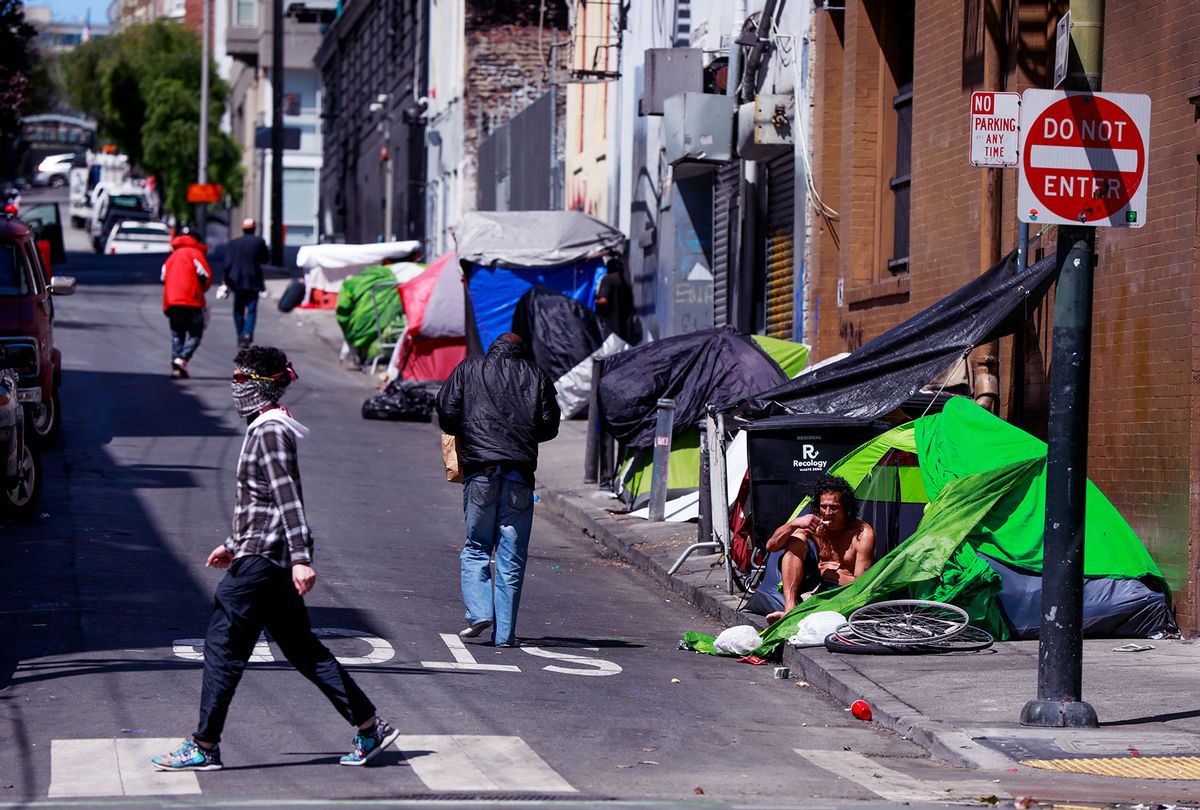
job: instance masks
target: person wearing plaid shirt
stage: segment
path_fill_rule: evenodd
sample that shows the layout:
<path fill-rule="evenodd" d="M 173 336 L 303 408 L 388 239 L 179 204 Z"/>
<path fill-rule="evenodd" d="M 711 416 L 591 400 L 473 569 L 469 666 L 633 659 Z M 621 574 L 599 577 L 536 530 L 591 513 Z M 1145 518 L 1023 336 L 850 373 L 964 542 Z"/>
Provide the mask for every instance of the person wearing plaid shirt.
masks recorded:
<path fill-rule="evenodd" d="M 338 661 L 313 633 L 303 598 L 315 585 L 312 536 L 306 521 L 298 465 L 297 442 L 309 432 L 279 404 L 280 396 L 296 376 L 282 351 L 261 346 L 244 349 L 236 356 L 232 390 L 236 408 L 249 424 L 237 466 L 237 490 L 232 535 L 209 554 L 206 565 L 228 571 L 215 591 L 214 606 L 205 640 L 204 672 L 198 730 L 175 750 L 150 758 L 155 768 L 166 771 L 222 769 L 219 745 L 231 700 L 260 634 L 265 629 L 292 665 L 317 686 L 346 720 L 357 728 L 352 751 L 339 759 L 341 765 L 365 765 L 396 739 L 400 733 L 377 715 L 374 706 Z"/>

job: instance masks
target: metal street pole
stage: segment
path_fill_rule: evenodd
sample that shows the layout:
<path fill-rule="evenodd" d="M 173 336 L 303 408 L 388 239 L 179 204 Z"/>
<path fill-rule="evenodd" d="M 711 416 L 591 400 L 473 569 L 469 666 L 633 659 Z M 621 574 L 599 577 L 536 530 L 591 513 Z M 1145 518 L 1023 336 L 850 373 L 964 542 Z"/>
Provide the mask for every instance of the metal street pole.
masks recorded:
<path fill-rule="evenodd" d="M 210 8 L 211 0 L 202 0 L 202 54 L 199 117 L 199 134 L 197 184 L 207 184 L 208 156 L 208 128 L 210 85 Z M 197 204 L 196 210 L 197 228 L 200 240 L 206 242 L 207 204 L 202 202 Z"/>
<path fill-rule="evenodd" d="M 271 146 L 272 163 L 270 199 L 271 233 L 270 238 L 271 264 L 277 267 L 283 267 L 283 203 L 282 194 L 283 172 L 284 132 L 283 115 L 284 111 L 283 0 L 273 0 L 272 33 L 272 66 L 271 71 L 272 93 Z"/>
<path fill-rule="evenodd" d="M 1057 247 L 1057 274 L 1052 345 L 1048 439 L 1045 528 L 1037 700 L 1028 701 L 1021 713 L 1021 725 L 1051 727 L 1096 727 L 1099 721 L 1093 707 L 1082 700 L 1082 599 L 1091 344 L 1093 275 L 1095 248 L 1095 228 L 1079 226 L 1060 226 Z M 1071 0 L 1070 58 L 1064 90 L 1100 92 L 1104 0 Z"/>

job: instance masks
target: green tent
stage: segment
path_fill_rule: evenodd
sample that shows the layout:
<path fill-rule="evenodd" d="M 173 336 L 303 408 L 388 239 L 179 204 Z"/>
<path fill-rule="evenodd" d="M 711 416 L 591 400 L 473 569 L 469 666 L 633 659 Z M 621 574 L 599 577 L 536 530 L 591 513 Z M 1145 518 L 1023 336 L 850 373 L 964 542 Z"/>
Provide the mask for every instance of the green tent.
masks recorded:
<path fill-rule="evenodd" d="M 378 340 L 381 336 L 386 341 L 395 340 L 403 330 L 405 322 L 395 275 L 389 267 L 375 264 L 344 280 L 338 295 L 336 317 L 347 343 L 362 356 L 369 358 L 379 353 Z"/>
<path fill-rule="evenodd" d="M 794 633 L 801 619 L 818 610 L 835 610 L 845 615 L 869 603 L 904 596 L 950 602 L 966 609 L 973 623 L 1001 639 L 1009 638 L 1009 629 L 999 609 L 1000 576 L 979 554 L 1032 573 L 1041 572 L 1045 489 L 1045 444 L 962 397 L 951 398 L 942 412 L 922 417 L 869 441 L 831 467 L 830 473 L 846 478 L 861 498 L 876 497 L 919 506 L 922 513 L 914 533 L 883 556 L 859 579 L 845 587 L 817 595 L 804 602 L 762 633 L 763 643 L 757 653 L 765 656 Z M 1165 593 L 1163 576 L 1140 540 L 1104 495 L 1089 481 L 1087 486 L 1084 575 L 1117 579 L 1154 579 Z M 893 474 L 887 461 L 897 454 L 916 453 L 920 480 L 910 472 Z M 693 649 L 711 652 L 711 637 L 689 632 L 684 638 Z"/>

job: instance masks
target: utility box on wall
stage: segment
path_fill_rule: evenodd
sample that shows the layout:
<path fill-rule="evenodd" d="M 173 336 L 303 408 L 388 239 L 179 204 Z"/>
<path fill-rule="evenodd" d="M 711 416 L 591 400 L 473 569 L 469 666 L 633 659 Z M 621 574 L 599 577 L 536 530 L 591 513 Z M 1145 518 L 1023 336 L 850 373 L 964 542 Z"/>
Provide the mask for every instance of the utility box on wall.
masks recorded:
<path fill-rule="evenodd" d="M 683 162 L 724 163 L 733 159 L 732 145 L 734 100 L 732 96 L 688 92 L 669 97 L 664 104 L 665 146 L 667 161 L 673 165 Z"/>
<path fill-rule="evenodd" d="M 704 88 L 704 76 L 703 53 L 700 49 L 684 48 L 652 48 L 645 51 L 645 77 L 643 94 L 639 102 L 639 115 L 663 116 L 665 100 L 677 94 L 687 92 L 701 93 Z"/>
<path fill-rule="evenodd" d="M 773 95 L 761 94 L 752 101 L 741 105 L 737 113 L 737 153 L 740 158 L 750 160 L 764 160 L 774 158 L 792 151 L 794 147 L 795 95 Z"/>

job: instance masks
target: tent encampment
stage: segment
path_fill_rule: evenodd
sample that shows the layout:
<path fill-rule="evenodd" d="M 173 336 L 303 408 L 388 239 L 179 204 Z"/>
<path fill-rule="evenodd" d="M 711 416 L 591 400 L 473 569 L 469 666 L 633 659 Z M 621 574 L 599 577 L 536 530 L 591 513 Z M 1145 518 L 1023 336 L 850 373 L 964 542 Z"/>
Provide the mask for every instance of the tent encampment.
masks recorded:
<path fill-rule="evenodd" d="M 604 271 L 603 256 L 622 252 L 626 240 L 621 232 L 602 222 L 581 212 L 557 211 L 523 211 L 519 212 L 476 212 L 467 214 L 456 232 L 457 252 L 467 280 L 469 297 L 468 342 L 473 350 L 484 350 L 501 334 L 511 330 L 518 302 L 527 291 L 539 285 L 572 298 L 593 310 L 596 286 Z"/>
<path fill-rule="evenodd" d="M 401 379 L 415 381 L 443 381 L 466 354 L 464 307 L 465 296 L 461 271 L 452 252 L 439 257 L 426 268 L 424 272 L 401 286 L 399 292 L 407 319 L 406 329 L 395 350 L 390 365 Z"/>
<path fill-rule="evenodd" d="M 419 253 L 421 246 L 419 241 L 408 240 L 390 242 L 359 244 L 329 244 L 307 245 L 300 248 L 296 258 L 297 266 L 303 271 L 307 297 L 317 290 L 335 296 L 340 290 L 343 280 L 369 266 L 411 259 Z"/>
<path fill-rule="evenodd" d="M 635 511 L 648 503 L 653 453 L 652 441 L 658 398 L 676 397 L 672 447 L 668 462 L 668 497 L 667 520 L 682 521 L 697 518 L 700 468 L 700 439 L 697 425 L 708 402 L 730 402 L 743 395 L 738 392 L 766 385 L 803 371 L 810 347 L 799 343 L 756 335 L 745 335 L 724 327 L 693 333 L 645 345 L 605 360 L 600 385 L 601 418 L 610 433 L 614 424 L 623 426 L 624 434 L 638 441 L 625 443 L 625 452 L 618 469 L 619 496 Z"/>
<path fill-rule="evenodd" d="M 802 617 L 819 610 L 835 610 L 845 615 L 866 604 L 903 595 L 954 603 L 967 610 L 973 622 L 1001 639 L 1035 635 L 1037 610 L 1028 612 L 1039 596 L 1045 513 L 1045 443 L 994 416 L 966 398 L 955 397 L 941 411 L 900 426 L 861 446 L 832 467 L 831 473 L 846 478 L 864 502 L 877 533 L 877 548 L 888 552 L 851 585 L 811 597 L 763 632 L 759 654 L 767 653 L 791 636 Z M 1090 636 L 1145 636 L 1176 631 L 1164 578 L 1143 544 L 1105 496 L 1089 480 L 1086 494 L 1084 633 Z M 686 635 L 693 648 L 710 651 L 704 634 Z"/>

